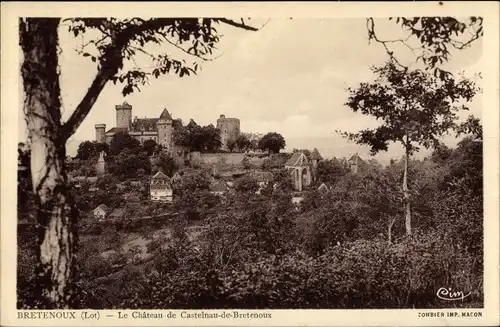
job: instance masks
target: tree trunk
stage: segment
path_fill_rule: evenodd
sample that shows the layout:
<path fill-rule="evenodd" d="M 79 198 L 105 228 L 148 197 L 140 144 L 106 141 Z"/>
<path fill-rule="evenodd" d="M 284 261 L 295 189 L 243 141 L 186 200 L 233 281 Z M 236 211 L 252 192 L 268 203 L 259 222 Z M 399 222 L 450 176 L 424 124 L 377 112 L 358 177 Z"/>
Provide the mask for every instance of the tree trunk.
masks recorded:
<path fill-rule="evenodd" d="M 405 151 L 404 169 L 403 184 L 403 192 L 405 211 L 405 226 L 407 236 L 412 234 L 411 227 L 411 215 L 410 198 L 408 186 L 408 177 L 409 155 L 409 151 L 408 146 L 407 144 Z"/>
<path fill-rule="evenodd" d="M 31 171 L 36 204 L 39 233 L 38 246 L 39 265 L 37 269 L 37 289 L 40 293 L 36 295 L 44 308 L 53 308 L 66 309 L 71 307 L 74 299 L 76 228 L 77 213 L 67 182 L 64 163 L 65 159 L 65 138 L 61 138 L 61 112 L 58 57 L 58 33 L 59 19 L 45 18 L 21 19 L 20 26 L 20 43 L 25 57 L 21 69 L 25 97 L 24 108 L 28 128 L 31 151 Z"/>

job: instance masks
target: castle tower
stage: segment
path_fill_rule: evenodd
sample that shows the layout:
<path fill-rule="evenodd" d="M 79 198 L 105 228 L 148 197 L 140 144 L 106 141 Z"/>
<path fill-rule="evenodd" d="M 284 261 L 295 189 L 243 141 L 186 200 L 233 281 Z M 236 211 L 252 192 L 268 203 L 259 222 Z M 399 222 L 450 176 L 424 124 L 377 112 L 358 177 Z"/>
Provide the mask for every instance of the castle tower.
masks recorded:
<path fill-rule="evenodd" d="M 100 175 L 104 174 L 106 169 L 106 163 L 104 159 L 104 152 L 103 150 L 100 154 L 100 155 L 95 167 L 96 171 L 97 174 Z"/>
<path fill-rule="evenodd" d="M 131 125 L 132 119 L 132 106 L 130 105 L 126 102 L 123 103 L 123 104 L 115 106 L 116 112 L 116 127 L 119 128 L 127 128 L 127 130 L 129 130 Z"/>
<path fill-rule="evenodd" d="M 158 138 L 158 144 L 162 145 L 162 148 L 168 152 L 171 152 L 173 147 L 173 140 L 172 136 L 173 132 L 172 123 L 172 118 L 167 109 L 164 109 L 158 120 L 157 124 Z"/>
<path fill-rule="evenodd" d="M 105 134 L 106 124 L 97 124 L 95 125 L 96 137 L 96 141 L 100 143 L 104 143 L 105 141 Z"/>
<path fill-rule="evenodd" d="M 239 119 L 235 118 L 226 118 L 225 115 L 221 114 L 219 119 L 217 119 L 217 127 L 220 131 L 221 140 L 222 146 L 220 147 L 224 150 L 228 150 L 227 145 L 227 141 L 231 140 L 235 141 L 240 134 L 240 123 Z"/>

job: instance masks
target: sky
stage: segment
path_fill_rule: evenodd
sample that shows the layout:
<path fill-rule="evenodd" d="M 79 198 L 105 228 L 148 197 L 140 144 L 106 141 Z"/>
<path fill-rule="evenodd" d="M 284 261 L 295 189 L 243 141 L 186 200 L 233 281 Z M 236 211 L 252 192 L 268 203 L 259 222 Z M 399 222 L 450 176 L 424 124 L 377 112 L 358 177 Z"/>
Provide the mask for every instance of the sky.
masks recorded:
<path fill-rule="evenodd" d="M 201 62 L 202 70 L 196 75 L 180 78 L 172 74 L 151 80 L 149 85 L 124 98 L 121 93 L 122 86 L 108 83 L 88 116 L 68 144 L 68 154 L 74 155 L 79 142 L 95 139 L 94 124 L 105 123 L 108 129 L 115 126 L 115 105 L 126 101 L 133 106 L 132 116 L 145 117 L 158 117 L 166 107 L 174 118 L 181 118 L 185 124 L 192 118 L 199 124 L 215 124 L 220 114 L 240 119 L 242 132 L 266 133 L 277 132 L 283 135 L 287 143 L 286 151 L 295 148 L 318 148 L 324 157 L 346 157 L 358 152 L 366 157 L 370 149 L 347 142 L 334 132 L 339 129 L 352 132 L 377 125 L 371 118 L 353 112 L 344 105 L 348 95 L 346 89 L 373 78 L 370 66 L 383 64 L 388 58 L 383 46 L 376 43 L 369 44 L 364 18 L 329 19 L 254 19 L 249 22 L 255 26 L 263 26 L 257 33 L 222 25 L 217 28 L 222 36 L 213 61 Z M 75 49 L 88 40 L 90 36 L 76 38 L 63 26 L 60 32 L 60 43 L 62 51 L 60 58 L 63 119 L 67 119 L 84 95 L 96 73 L 96 64 L 77 53 Z M 452 60 L 444 67 L 452 72 L 465 71 L 468 76 L 479 72 L 482 44 L 477 42 L 469 49 L 453 52 Z M 377 19 L 377 35 L 382 39 L 392 39 L 402 36 L 402 31 L 396 24 L 385 19 Z M 401 45 L 393 47 L 400 61 L 411 64 L 416 57 L 405 47 Z M 470 114 L 481 117 L 481 97 L 477 96 L 470 105 L 471 111 L 463 114 L 463 118 Z M 375 157 L 382 161 L 387 161 L 389 157 L 401 156 L 402 150 L 399 146 L 391 146 L 388 152 Z M 160 48 L 150 48 L 151 52 L 160 51 L 181 55 L 168 44 Z M 26 133 L 24 120 L 21 114 L 19 138 L 24 141 Z M 138 65 L 149 65 L 144 58 L 137 58 Z M 444 141 L 452 146 L 457 141 L 449 137 Z"/>

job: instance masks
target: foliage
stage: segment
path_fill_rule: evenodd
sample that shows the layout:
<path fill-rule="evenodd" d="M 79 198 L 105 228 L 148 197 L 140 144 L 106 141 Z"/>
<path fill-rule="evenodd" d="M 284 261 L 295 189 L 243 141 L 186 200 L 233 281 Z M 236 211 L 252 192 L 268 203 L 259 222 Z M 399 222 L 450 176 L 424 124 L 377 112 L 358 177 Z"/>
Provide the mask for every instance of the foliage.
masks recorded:
<path fill-rule="evenodd" d="M 275 153 L 279 153 L 280 149 L 284 149 L 286 145 L 286 143 L 283 137 L 279 134 L 275 132 L 270 132 L 263 136 L 259 141 L 258 146 L 261 150 Z"/>
<path fill-rule="evenodd" d="M 237 148 L 238 146 L 239 151 L 244 152 L 251 149 L 252 147 L 252 143 L 248 135 L 243 133 L 242 133 L 240 134 L 239 134 L 235 141 L 236 143 Z"/>
<path fill-rule="evenodd" d="M 126 149 L 134 151 L 140 148 L 140 142 L 136 139 L 131 136 L 126 132 L 116 132 L 111 140 L 109 150 L 111 155 L 117 155 Z"/>
<path fill-rule="evenodd" d="M 175 144 L 190 149 L 190 151 L 215 152 L 221 147 L 220 131 L 211 124 L 207 126 L 200 126 L 192 119 L 187 126 L 174 130 L 173 136 Z"/>
<path fill-rule="evenodd" d="M 383 45 L 387 53 L 393 62 L 402 67 L 408 68 L 398 61 L 394 52 L 388 45 L 402 43 L 411 49 L 414 54 L 417 54 L 415 61 L 421 60 L 428 71 L 433 70 L 434 76 L 443 79 L 452 77 L 451 73 L 444 70 L 439 67 L 451 59 L 451 49 L 460 50 L 466 49 L 483 36 L 483 18 L 474 16 L 463 19 L 458 19 L 454 17 L 441 17 L 390 17 L 389 20 L 392 20 L 404 30 L 407 36 L 396 40 L 383 40 L 377 35 L 374 17 L 367 18 L 367 27 L 369 40 L 373 40 Z M 415 40 L 421 47 L 412 47 L 411 45 Z"/>
<path fill-rule="evenodd" d="M 136 177 L 139 169 L 144 170 L 146 174 L 151 174 L 151 163 L 147 154 L 147 152 L 141 152 L 140 148 L 136 149 L 130 149 L 126 148 L 117 155 L 108 158 L 108 171 L 113 174 L 123 179 L 128 178 Z"/>
<path fill-rule="evenodd" d="M 457 113 L 461 110 L 469 110 L 463 105 L 456 105 L 461 101 L 471 101 L 477 91 L 474 81 L 464 78 L 457 80 L 450 78 L 443 82 L 422 71 L 417 70 L 408 72 L 397 68 L 394 64 L 389 62 L 385 66 L 373 68 L 373 72 L 378 76 L 374 83 L 361 83 L 358 89 L 349 88 L 349 97 L 346 105 L 355 112 L 371 116 L 383 122 L 381 126 L 375 129 L 369 129 L 363 130 L 358 133 L 342 133 L 346 137 L 359 143 L 369 145 L 372 152 L 386 151 L 390 142 L 400 142 L 411 153 L 419 150 L 419 146 L 429 148 L 437 144 L 443 134 L 458 127 L 456 123 Z"/>
<path fill-rule="evenodd" d="M 229 152 L 234 152 L 232 151 L 236 148 L 237 144 L 236 141 L 232 139 L 228 139 L 226 143 L 227 149 L 228 147 Z"/>
<path fill-rule="evenodd" d="M 322 160 L 318 162 L 316 172 L 318 180 L 323 183 L 331 184 L 335 183 L 338 179 L 347 173 L 348 171 L 337 159 L 333 158 L 333 159 Z"/>
<path fill-rule="evenodd" d="M 77 152 L 76 158 L 82 160 L 96 159 L 100 154 L 102 151 L 106 154 L 110 153 L 109 147 L 107 143 L 100 143 L 96 141 L 85 141 L 81 143 L 80 142 Z"/>
<path fill-rule="evenodd" d="M 158 151 L 159 146 L 156 142 L 155 140 L 145 140 L 142 146 L 149 156 L 153 155 L 154 153 Z"/>
<path fill-rule="evenodd" d="M 157 171 L 161 171 L 167 175 L 167 176 L 172 177 L 177 170 L 178 166 L 173 157 L 168 154 L 164 152 L 160 152 L 159 155 L 151 160 L 154 165 L 153 164 L 152 170 L 152 174 L 156 173 Z"/>
<path fill-rule="evenodd" d="M 237 192 L 253 194 L 254 193 L 258 190 L 259 186 L 258 187 L 257 181 L 253 176 L 249 175 L 246 175 L 235 181 L 234 188 Z"/>

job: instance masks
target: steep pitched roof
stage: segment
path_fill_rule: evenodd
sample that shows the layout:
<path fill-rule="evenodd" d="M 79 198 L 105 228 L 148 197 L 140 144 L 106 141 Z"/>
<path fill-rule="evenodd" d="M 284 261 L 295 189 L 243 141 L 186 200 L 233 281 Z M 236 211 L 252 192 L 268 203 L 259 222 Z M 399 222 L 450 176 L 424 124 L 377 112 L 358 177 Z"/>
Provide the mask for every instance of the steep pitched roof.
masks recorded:
<path fill-rule="evenodd" d="M 324 183 L 323 183 L 318 187 L 318 191 L 326 192 L 329 191 L 329 187 Z"/>
<path fill-rule="evenodd" d="M 156 118 L 138 118 L 133 121 L 131 128 L 132 131 L 143 131 L 141 130 L 148 131 L 157 131 L 157 127 L 156 126 L 158 119 Z"/>
<path fill-rule="evenodd" d="M 359 153 L 356 153 L 348 160 L 349 164 L 360 164 L 364 162 L 360 157 L 358 154 Z"/>
<path fill-rule="evenodd" d="M 127 128 L 122 128 L 114 127 L 112 128 L 105 133 L 106 134 L 114 134 L 120 132 L 127 132 Z"/>
<path fill-rule="evenodd" d="M 310 159 L 313 160 L 321 160 L 323 159 L 319 152 L 317 148 L 314 148 L 313 153 L 312 151 Z"/>
<path fill-rule="evenodd" d="M 296 166 L 303 166 L 309 164 L 309 162 L 307 158 L 304 153 L 300 152 L 297 152 L 292 155 L 292 156 L 285 164 L 285 166 L 295 167 Z"/>
<path fill-rule="evenodd" d="M 162 111 L 162 112 L 159 118 L 162 119 L 168 120 L 172 120 L 172 117 L 166 108 Z"/>
<path fill-rule="evenodd" d="M 162 172 L 160 171 L 158 171 L 152 178 L 152 179 L 161 180 L 170 180 L 170 178 Z"/>

